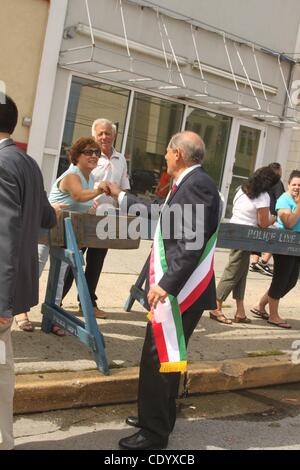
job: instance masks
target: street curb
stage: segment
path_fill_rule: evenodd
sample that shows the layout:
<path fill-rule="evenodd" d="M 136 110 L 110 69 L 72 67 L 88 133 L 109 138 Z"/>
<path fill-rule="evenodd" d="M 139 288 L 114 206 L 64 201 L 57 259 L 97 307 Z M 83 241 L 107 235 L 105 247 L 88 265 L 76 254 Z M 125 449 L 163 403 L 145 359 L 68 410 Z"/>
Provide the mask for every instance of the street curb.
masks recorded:
<path fill-rule="evenodd" d="M 14 404 L 14 412 L 20 414 L 98 405 L 109 405 L 136 401 L 137 397 L 138 377 L 139 369 L 136 367 L 123 369 L 113 369 L 110 376 L 105 376 L 96 371 L 87 371 L 52 373 L 40 373 L 20 375 L 16 376 L 16 384 Z M 234 359 L 215 362 L 204 362 L 190 363 L 188 372 L 184 375 L 184 387 L 187 394 L 211 393 L 253 388 L 286 383 L 300 382 L 300 364 L 293 364 L 287 354 L 283 356 L 261 357 Z"/>

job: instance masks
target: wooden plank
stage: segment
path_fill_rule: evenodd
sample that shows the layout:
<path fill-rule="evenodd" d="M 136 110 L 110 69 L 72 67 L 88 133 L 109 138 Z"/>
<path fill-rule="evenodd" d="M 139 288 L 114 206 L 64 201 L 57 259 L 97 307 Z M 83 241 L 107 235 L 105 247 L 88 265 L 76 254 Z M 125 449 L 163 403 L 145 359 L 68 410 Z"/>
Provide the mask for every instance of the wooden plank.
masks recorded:
<path fill-rule="evenodd" d="M 140 242 L 140 238 L 134 240 L 127 238 L 128 234 L 128 224 L 136 217 L 130 216 L 111 215 L 105 216 L 98 216 L 85 213 L 72 212 L 64 211 L 59 218 L 56 226 L 48 233 L 44 231 L 39 239 L 39 243 L 48 245 L 50 240 L 50 246 L 65 247 L 64 220 L 65 217 L 71 217 L 74 231 L 79 248 L 85 247 L 117 249 L 138 249 Z M 102 221 L 107 226 L 106 239 L 100 239 L 97 235 L 97 224 Z M 121 225 L 125 227 L 122 234 Z"/>
<path fill-rule="evenodd" d="M 72 221 L 76 238 L 79 248 L 84 247 L 120 249 L 138 249 L 141 239 L 133 240 L 127 237 L 128 226 L 135 217 L 116 215 L 100 216 L 64 211 L 58 221 L 57 226 L 50 230 L 50 235 L 51 245 L 61 247 L 65 246 L 64 235 L 64 218 L 70 216 Z M 263 229 L 251 226 L 226 223 L 222 223 L 220 227 L 217 246 L 221 248 L 238 249 L 253 252 L 251 251 L 267 252 L 290 255 L 300 256 L 300 233 L 288 230 L 270 229 Z M 106 222 L 107 238 L 102 240 L 97 236 L 97 224 L 102 222 Z M 48 244 L 48 236 L 46 232 L 43 232 L 43 236 L 39 238 L 39 243 Z M 121 233 L 123 238 L 119 238 Z"/>
<path fill-rule="evenodd" d="M 51 229 L 49 235 L 50 241 L 52 246 L 59 246 L 63 247 L 65 246 L 64 225 L 64 219 L 69 216 L 69 212 L 67 211 L 63 211 L 57 221 L 57 225 Z"/>
<path fill-rule="evenodd" d="M 140 239 L 134 240 L 127 238 L 120 238 L 121 235 L 120 230 L 120 224 L 125 224 L 126 230 L 122 237 L 128 237 L 128 223 L 135 218 L 134 217 L 126 216 L 116 216 L 114 215 L 100 216 L 70 212 L 71 218 L 75 231 L 76 236 L 80 247 L 85 246 L 95 248 L 126 249 L 135 249 L 139 247 Z M 106 236 L 105 239 L 100 239 L 97 235 L 97 227 L 100 222 L 104 226 L 102 232 Z"/>
<path fill-rule="evenodd" d="M 41 229 L 38 242 L 39 244 L 48 245 L 49 245 L 49 239 L 52 246 L 63 247 L 65 247 L 64 232 L 64 219 L 69 216 L 69 212 L 65 211 L 63 212 L 62 212 L 59 218 L 58 218 L 56 226 L 51 229 L 50 231 L 42 229 Z"/>
<path fill-rule="evenodd" d="M 223 223 L 220 227 L 217 246 L 223 248 L 238 249 L 246 251 L 270 252 L 271 253 L 300 256 L 300 233 L 289 230 L 273 229 L 263 229 L 251 226 L 237 224 Z"/>

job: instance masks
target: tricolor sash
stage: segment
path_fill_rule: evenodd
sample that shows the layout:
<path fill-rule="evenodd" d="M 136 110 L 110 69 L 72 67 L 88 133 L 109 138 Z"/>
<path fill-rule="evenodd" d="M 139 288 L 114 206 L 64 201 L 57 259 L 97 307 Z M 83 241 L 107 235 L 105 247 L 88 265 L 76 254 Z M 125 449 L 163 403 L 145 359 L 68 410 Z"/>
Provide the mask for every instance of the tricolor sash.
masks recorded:
<path fill-rule="evenodd" d="M 156 308 L 151 310 L 148 317 L 151 322 L 160 363 L 160 372 L 179 372 L 187 370 L 187 355 L 181 315 L 198 299 L 208 286 L 213 276 L 213 261 L 217 238 L 217 230 L 208 241 L 203 252 L 196 268 L 185 284 L 177 297 L 170 295 L 169 294 L 164 303 L 159 302 Z M 168 269 L 165 253 L 164 244 L 161 232 L 160 221 L 158 221 L 155 233 L 150 260 L 150 286 L 157 284 Z"/>

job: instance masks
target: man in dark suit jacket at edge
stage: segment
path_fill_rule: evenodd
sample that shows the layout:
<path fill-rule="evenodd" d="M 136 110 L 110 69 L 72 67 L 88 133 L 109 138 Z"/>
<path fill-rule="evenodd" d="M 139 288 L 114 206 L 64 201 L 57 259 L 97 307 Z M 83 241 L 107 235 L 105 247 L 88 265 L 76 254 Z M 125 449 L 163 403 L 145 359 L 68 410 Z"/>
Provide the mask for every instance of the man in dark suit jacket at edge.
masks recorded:
<path fill-rule="evenodd" d="M 213 256 L 219 219 L 220 199 L 217 189 L 214 183 L 201 167 L 205 151 L 205 146 L 201 138 L 193 132 L 187 131 L 176 134 L 171 138 L 166 154 L 167 170 L 176 184 L 166 199 L 165 207 L 190 205 L 193 214 L 192 231 L 196 230 L 195 214 L 197 205 L 204 205 L 203 236 L 203 243 L 192 249 L 188 247 L 186 238 L 175 239 L 174 235 L 167 239 L 161 231 L 164 207 L 154 239 L 149 270 L 149 282 L 148 301 L 151 308 L 150 320 L 148 324 L 140 364 L 138 400 L 138 417 L 127 417 L 127 424 L 141 428 L 136 434 L 120 440 L 119 444 L 121 448 L 133 450 L 157 448 L 165 448 L 176 421 L 176 401 L 179 386 L 180 372 L 186 370 L 186 360 L 185 347 L 204 310 L 214 308 L 216 301 L 215 282 L 213 268 Z M 118 198 L 120 207 L 129 206 L 139 201 L 133 195 L 123 193 L 116 185 L 111 184 L 111 194 Z M 161 249 L 163 244 L 163 256 Z"/>
<path fill-rule="evenodd" d="M 1 255 L 0 272 L 0 450 L 9 450 L 14 447 L 13 432 L 14 367 L 11 340 L 11 326 L 14 315 L 27 310 L 38 303 L 38 255 L 37 250 L 39 227 L 50 228 L 56 224 L 56 217 L 54 209 L 50 206 L 44 189 L 42 175 L 36 162 L 24 152 L 16 146 L 10 137 L 16 126 L 18 115 L 18 110 L 13 100 L 9 97 L 0 93 L 0 211 L 1 215 L 0 234 L 0 251 Z"/>

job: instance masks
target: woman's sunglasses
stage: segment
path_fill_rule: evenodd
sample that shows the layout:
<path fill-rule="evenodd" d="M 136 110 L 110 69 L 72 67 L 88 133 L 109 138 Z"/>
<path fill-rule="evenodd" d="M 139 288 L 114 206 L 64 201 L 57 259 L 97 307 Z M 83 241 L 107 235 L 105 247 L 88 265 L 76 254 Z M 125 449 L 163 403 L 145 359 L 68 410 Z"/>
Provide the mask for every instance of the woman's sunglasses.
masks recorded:
<path fill-rule="evenodd" d="M 94 154 L 98 157 L 100 157 L 101 153 L 101 151 L 97 149 L 85 149 L 87 150 L 82 150 L 84 151 L 80 152 L 86 156 L 92 156 Z"/>

